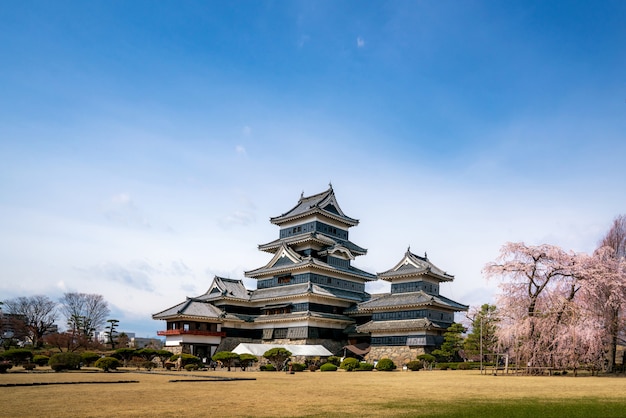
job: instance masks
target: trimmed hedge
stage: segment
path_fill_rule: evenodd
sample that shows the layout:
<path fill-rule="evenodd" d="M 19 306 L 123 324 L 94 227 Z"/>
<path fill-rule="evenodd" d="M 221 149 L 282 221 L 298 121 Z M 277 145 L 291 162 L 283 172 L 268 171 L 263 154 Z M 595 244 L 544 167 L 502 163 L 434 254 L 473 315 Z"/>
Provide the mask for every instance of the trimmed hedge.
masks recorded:
<path fill-rule="evenodd" d="M 260 367 L 260 371 L 276 371 L 276 368 L 271 364 L 267 364 L 265 365 L 261 365 Z"/>
<path fill-rule="evenodd" d="M 390 359 L 388 358 L 384 358 L 380 360 L 379 360 L 375 368 L 379 371 L 393 371 L 396 367 L 395 363 Z"/>
<path fill-rule="evenodd" d="M 196 364 L 199 366 L 203 365 L 202 364 L 202 360 L 200 358 L 190 354 L 183 353 L 182 356 L 182 363 L 183 367 L 189 364 Z M 180 356 L 181 355 L 176 354 L 171 356 L 169 361 L 175 363 L 176 361 Z"/>
<path fill-rule="evenodd" d="M 80 369 L 82 359 L 80 355 L 75 353 L 69 352 L 59 353 L 53 355 L 50 359 L 48 363 L 53 370 L 57 372 L 67 370 L 76 370 Z"/>
<path fill-rule="evenodd" d="M 95 363 L 95 367 L 97 367 L 101 369 L 106 372 L 110 370 L 118 370 L 116 369 L 120 366 L 120 362 L 117 358 L 111 357 L 103 357 L 98 359 Z"/>
<path fill-rule="evenodd" d="M 299 363 L 291 363 L 291 365 L 292 371 L 296 372 L 300 372 L 305 370 L 306 367 L 305 364 Z"/>
<path fill-rule="evenodd" d="M 89 351 L 85 351 L 80 354 L 83 362 L 86 366 L 90 366 L 100 358 L 102 356 L 97 353 Z"/>
<path fill-rule="evenodd" d="M 2 353 L 0 353 L 0 357 L 10 361 L 16 365 L 20 365 L 27 362 L 27 359 L 32 359 L 33 355 L 32 351 L 28 349 L 16 348 L 18 349 L 13 349 L 7 350 Z"/>
<path fill-rule="evenodd" d="M 320 371 L 324 372 L 329 371 L 335 371 L 337 370 L 337 366 L 335 364 L 328 362 L 326 363 L 325 363 L 320 367 Z"/>
<path fill-rule="evenodd" d="M 348 371 L 352 371 L 359 368 L 359 364 L 360 364 L 359 360 L 355 358 L 345 358 L 343 362 L 341 363 L 340 367 L 345 370 Z"/>
<path fill-rule="evenodd" d="M 39 366 L 45 366 L 49 364 L 49 361 L 50 357 L 43 355 L 35 355 L 32 360 L 32 362 Z"/>
<path fill-rule="evenodd" d="M 374 369 L 374 365 L 370 363 L 365 363 L 363 362 L 359 364 L 359 366 L 358 370 L 361 371 L 371 371 Z"/>
<path fill-rule="evenodd" d="M 337 356 L 330 356 L 329 358 L 328 356 L 327 363 L 335 364 L 334 365 L 338 367 L 339 367 L 341 362 L 341 358 Z"/>
<path fill-rule="evenodd" d="M 414 360 L 412 361 L 411 361 L 406 365 L 409 370 L 415 371 L 419 371 L 423 366 L 422 361 L 418 360 Z"/>

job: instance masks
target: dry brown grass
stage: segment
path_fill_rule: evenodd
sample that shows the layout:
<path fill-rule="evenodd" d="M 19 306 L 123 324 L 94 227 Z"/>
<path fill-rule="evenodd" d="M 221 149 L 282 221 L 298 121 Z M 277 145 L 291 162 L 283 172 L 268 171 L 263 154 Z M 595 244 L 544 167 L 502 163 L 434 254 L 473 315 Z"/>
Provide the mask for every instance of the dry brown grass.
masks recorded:
<path fill-rule="evenodd" d="M 249 381 L 168 382 L 172 379 L 192 378 L 190 373 L 183 372 L 133 373 L 11 373 L 0 375 L 0 383 L 139 380 L 139 383 L 116 384 L 60 385 L 16 387 L 0 387 L 0 416 L 13 417 L 58 417 L 163 416 L 167 417 L 214 416 L 388 416 L 390 403 L 414 405 L 419 401 L 419 410 L 411 411 L 412 416 L 434 410 L 438 404 L 450 394 L 457 400 L 485 400 L 535 398 L 547 400 L 594 398 L 609 400 L 622 400 L 626 391 L 626 378 L 553 376 L 549 377 L 494 376 L 480 375 L 478 371 L 386 372 L 304 372 L 291 375 L 279 372 L 193 372 L 193 376 L 257 378 Z"/>

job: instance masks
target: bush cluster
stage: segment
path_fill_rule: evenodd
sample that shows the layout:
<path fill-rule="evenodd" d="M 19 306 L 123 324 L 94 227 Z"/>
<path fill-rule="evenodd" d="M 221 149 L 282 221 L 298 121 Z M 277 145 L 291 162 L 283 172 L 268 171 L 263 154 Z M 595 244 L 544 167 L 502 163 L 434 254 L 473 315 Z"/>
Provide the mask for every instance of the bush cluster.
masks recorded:
<path fill-rule="evenodd" d="M 305 364 L 292 362 L 291 365 L 293 371 L 295 372 L 299 372 L 304 371 L 306 367 Z"/>
<path fill-rule="evenodd" d="M 117 370 L 117 369 L 120 365 L 120 363 L 118 359 L 113 357 L 103 357 L 98 359 L 95 363 L 95 367 L 97 367 L 101 369 L 106 372 L 110 371 L 111 370 Z"/>
<path fill-rule="evenodd" d="M 341 358 L 337 356 L 330 356 L 329 358 L 328 356 L 327 363 L 335 364 L 334 365 L 338 367 L 339 367 L 341 362 Z"/>
<path fill-rule="evenodd" d="M 32 362 L 39 366 L 45 366 L 49 364 L 49 357 L 44 355 L 35 355 L 32 360 Z"/>
<path fill-rule="evenodd" d="M 337 370 L 337 366 L 335 364 L 328 362 L 326 363 L 325 363 L 320 367 L 320 371 L 324 372 L 327 371 L 335 371 Z"/>
<path fill-rule="evenodd" d="M 344 359 L 340 366 L 342 370 L 343 369 L 347 371 L 352 371 L 358 369 L 360 365 L 360 363 L 358 359 L 349 357 Z"/>
<path fill-rule="evenodd" d="M 10 361 L 16 365 L 20 365 L 27 362 L 27 360 L 33 357 L 32 351 L 28 349 L 17 348 L 13 349 L 7 350 L 0 354 L 0 357 Z"/>
<path fill-rule="evenodd" d="M 418 360 L 414 360 L 412 361 L 411 361 L 406 365 L 409 370 L 415 371 L 419 371 L 423 366 L 422 361 Z"/>
<path fill-rule="evenodd" d="M 276 371 L 276 368 L 271 364 L 267 364 L 265 365 L 261 365 L 260 367 L 260 371 Z"/>
<path fill-rule="evenodd" d="M 395 363 L 390 359 L 388 358 L 384 358 L 380 360 L 379 360 L 377 364 L 376 365 L 376 369 L 379 371 L 393 371 L 396 367 Z"/>
<path fill-rule="evenodd" d="M 183 367 L 189 364 L 197 364 L 198 366 L 202 365 L 202 361 L 200 358 L 190 354 L 183 353 L 182 356 L 182 363 Z M 181 355 L 176 354 L 171 356 L 169 361 L 175 363 L 176 361 L 180 356 Z"/>
<path fill-rule="evenodd" d="M 75 353 L 69 352 L 62 353 L 58 353 L 51 356 L 49 360 L 49 364 L 52 369 L 57 372 L 67 370 L 76 370 L 80 369 L 82 359 L 80 355 Z"/>
<path fill-rule="evenodd" d="M 361 371 L 371 371 L 374 369 L 374 365 L 370 363 L 367 363 L 363 362 L 359 364 L 359 366 L 358 370 Z"/>

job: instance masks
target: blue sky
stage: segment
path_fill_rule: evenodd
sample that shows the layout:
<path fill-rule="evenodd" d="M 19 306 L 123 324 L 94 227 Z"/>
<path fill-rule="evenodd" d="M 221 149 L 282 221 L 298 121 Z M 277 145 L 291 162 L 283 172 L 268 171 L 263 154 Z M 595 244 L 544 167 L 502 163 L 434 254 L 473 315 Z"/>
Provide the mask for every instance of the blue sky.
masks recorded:
<path fill-rule="evenodd" d="M 256 247 L 279 236 L 269 219 L 290 209 L 301 195 L 324 191 L 331 181 L 343 211 L 362 222 L 350 232 L 352 240 L 370 251 L 353 264 L 373 273 L 389 269 L 409 247 L 457 277 L 454 283 L 442 286 L 442 293 L 470 306 L 493 301 L 496 283 L 484 281 L 480 271 L 506 241 L 555 244 L 574 251 L 592 252 L 615 216 L 626 212 L 626 167 L 626 6 L 625 2 L 437 1 L 370 2 L 349 1 L 195 2 L 112 1 L 74 2 L 22 2 L 2 4 L 0 17 L 0 300 L 43 293 L 55 299 L 67 291 L 103 294 L 123 329 L 148 337 L 164 326 L 149 315 L 206 291 L 214 274 L 243 279 L 243 272 L 262 266 L 271 258 Z M 378 282 L 368 289 L 374 293 L 389 288 Z"/>

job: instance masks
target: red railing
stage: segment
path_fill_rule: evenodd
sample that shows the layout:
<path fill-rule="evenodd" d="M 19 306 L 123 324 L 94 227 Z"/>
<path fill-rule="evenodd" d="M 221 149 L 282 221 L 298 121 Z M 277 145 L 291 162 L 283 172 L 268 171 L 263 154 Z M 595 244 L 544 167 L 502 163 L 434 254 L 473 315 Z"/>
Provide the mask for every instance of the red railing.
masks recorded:
<path fill-rule="evenodd" d="M 174 330 L 157 331 L 157 335 L 162 336 L 185 335 L 214 336 L 223 337 L 227 336 L 225 332 L 204 331 L 202 330 L 194 330 L 172 329 Z"/>

